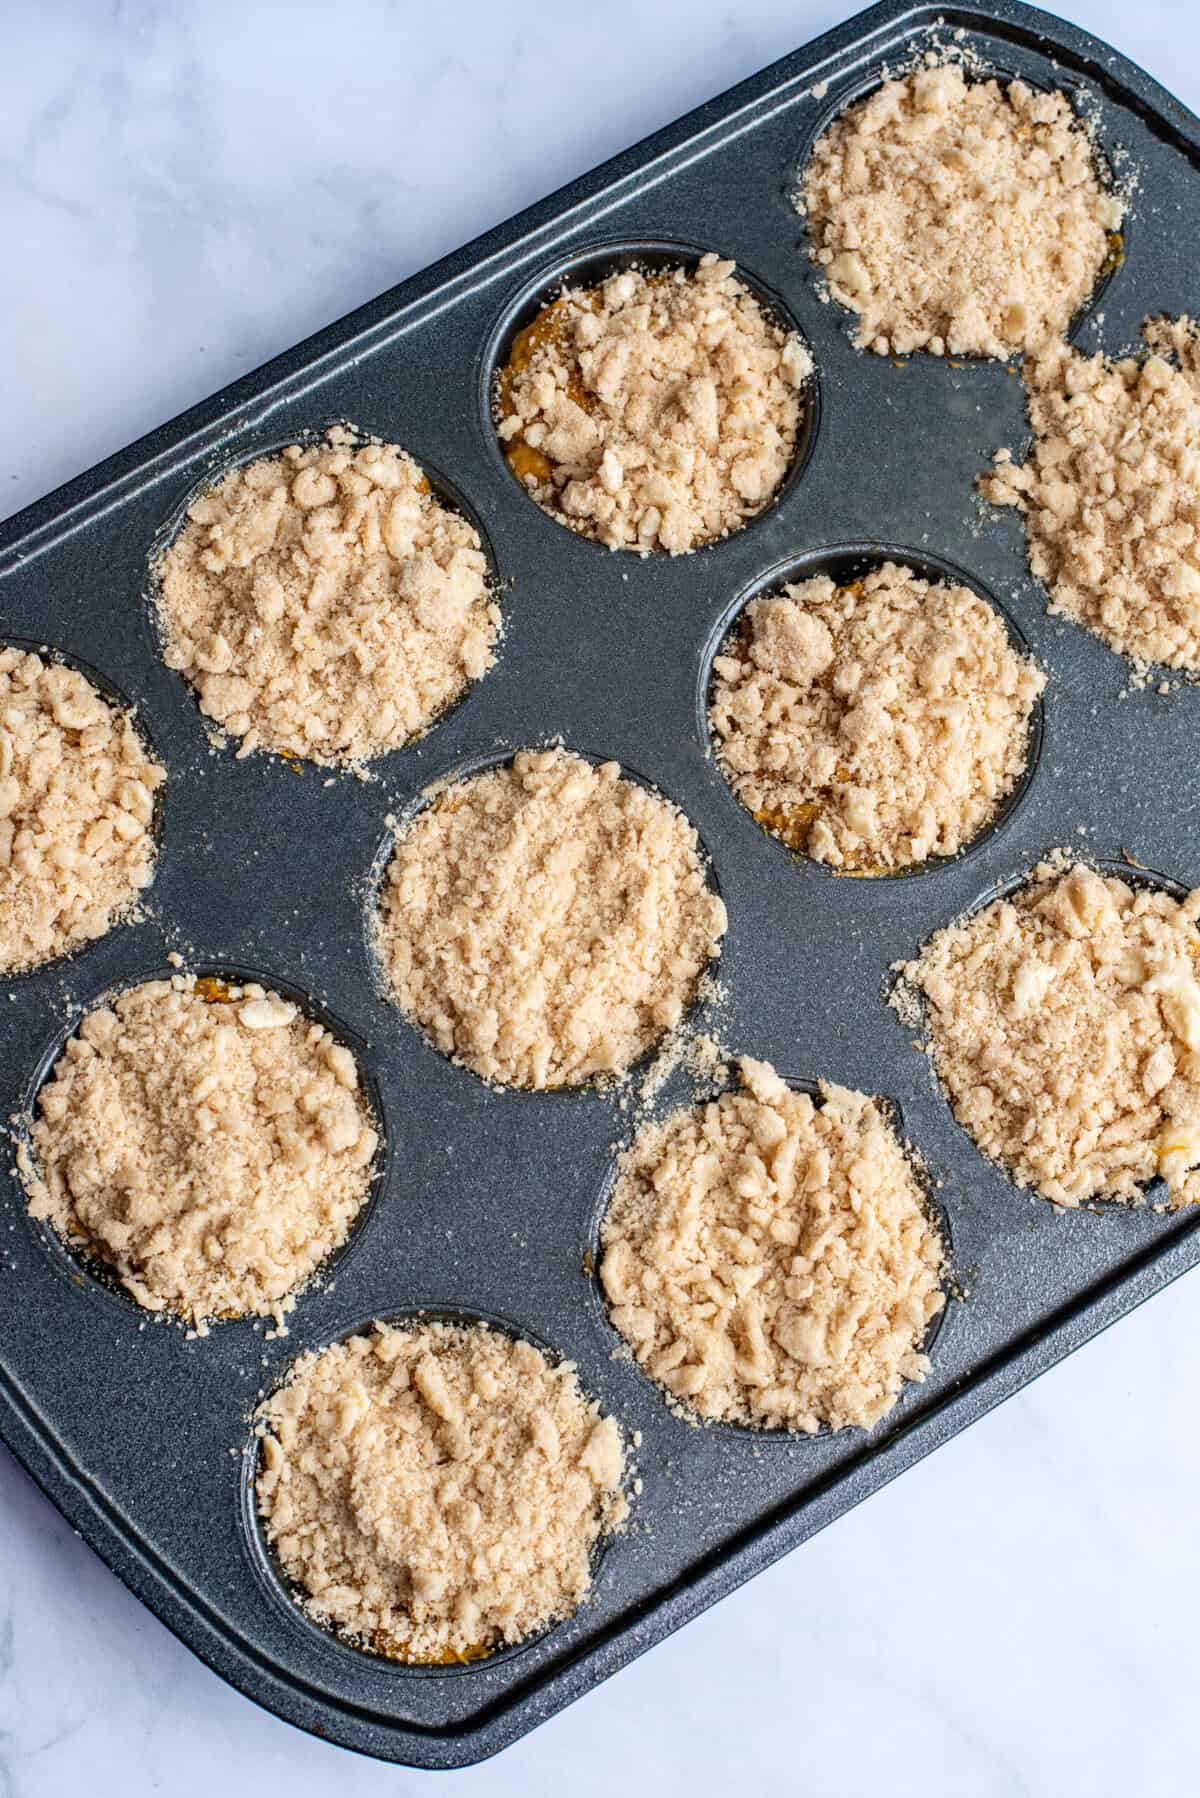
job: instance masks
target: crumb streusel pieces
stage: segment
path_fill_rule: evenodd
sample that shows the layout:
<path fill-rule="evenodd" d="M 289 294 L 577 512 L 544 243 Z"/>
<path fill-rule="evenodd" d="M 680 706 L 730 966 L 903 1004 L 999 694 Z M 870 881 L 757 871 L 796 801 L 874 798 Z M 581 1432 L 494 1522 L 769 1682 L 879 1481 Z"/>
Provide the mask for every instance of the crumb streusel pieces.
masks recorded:
<path fill-rule="evenodd" d="M 256 1493 L 268 1536 L 314 1617 L 366 1647 L 407 1661 L 440 1663 L 475 1659 L 495 1646 L 518 1641 L 574 1611 L 592 1586 L 591 1556 L 598 1541 L 624 1524 L 629 1507 L 621 1487 L 626 1465 L 620 1431 L 581 1390 L 572 1363 L 552 1365 L 540 1349 L 488 1327 L 431 1321 L 400 1328 L 378 1323 L 371 1332 L 299 1358 L 287 1382 L 260 1410 L 261 1461 Z"/>
<path fill-rule="evenodd" d="M 926 1026 L 937 1070 L 948 1091 L 957 1117 L 985 1153 L 1004 1165 L 1017 1182 L 1066 1207 L 1101 1198 L 1135 1202 L 1159 1174 L 1166 1179 L 1171 1208 L 1200 1200 L 1200 934 L 1200 890 L 1180 902 L 1167 893 L 1106 876 L 1064 857 L 1039 865 L 1027 887 L 936 933 L 902 975 L 925 1004 Z"/>
<path fill-rule="evenodd" d="M 32 1213 L 110 1264 L 127 1291 L 148 1310 L 169 1312 L 201 1327 L 213 1317 L 254 1314 L 278 1317 L 292 1293 L 344 1239 L 367 1194 L 377 1135 L 361 1093 L 355 1056 L 291 1002 L 256 985 L 226 988 L 180 975 L 136 986 L 85 1015 L 38 1096 L 36 1117 L 20 1156 Z"/>
<path fill-rule="evenodd" d="M 154 865 L 153 821 L 155 794 L 166 778 L 164 769 L 149 756 L 129 716 L 116 710 L 79 672 L 30 652 L 0 645 L 0 971 L 18 971 L 64 953 L 103 934 L 152 880 Z"/>
<path fill-rule="evenodd" d="M 183 529 L 162 558 L 158 572 L 166 661 L 193 682 L 203 711 L 240 742 L 239 754 L 260 748 L 327 764 L 358 763 L 401 746 L 433 723 L 441 711 L 493 665 L 500 622 L 479 534 L 467 519 L 438 499 L 415 461 L 396 445 L 362 441 L 337 428 L 317 444 L 299 445 L 234 469 L 192 503 Z"/>
<path fill-rule="evenodd" d="M 767 505 L 789 469 L 797 442 L 812 359 L 800 339 L 769 319 L 756 299 L 736 278 L 735 265 L 709 253 L 695 267 L 653 272 L 625 269 L 594 289 L 567 289 L 520 335 L 498 380 L 498 430 L 512 467 L 540 505 L 570 527 L 614 548 L 682 553 L 737 529 Z"/>
<path fill-rule="evenodd" d="M 968 79 L 954 64 L 941 64 L 884 84 L 838 117 L 815 145 L 796 197 L 833 297 L 859 315 L 856 343 L 881 354 L 932 353 L 1006 358 L 1064 331 L 1101 276 L 1124 206 L 1101 182 L 1093 143 L 1063 94 L 1038 92 L 1023 83 Z"/>
<path fill-rule="evenodd" d="M 822 1103 L 788 1087 L 768 1064 L 742 1058 L 739 1088 L 643 1128 L 623 1157 L 601 1235 L 601 1276 L 614 1323 L 642 1365 L 677 1401 L 704 1418 L 813 1433 L 823 1425 L 870 1427 L 893 1407 L 906 1381 L 923 1378 L 929 1364 L 921 1348 L 929 1325 L 944 1305 L 941 1278 L 944 1250 L 905 1152 L 874 1098 L 822 1082 Z"/>
<path fill-rule="evenodd" d="M 1015 464 L 1009 451 L 997 451 L 994 468 L 978 482 L 983 495 L 995 505 L 1016 507 L 1023 515 L 1031 567 L 1050 592 L 1050 610 L 1073 618 L 1134 661 L 1200 674 L 1200 344 L 1192 320 L 1148 320 L 1143 330 L 1151 353 L 1114 362 L 1101 355 L 1085 356 L 1064 342 L 1049 342 L 1024 365 L 1023 375 L 1035 441 L 1027 463 Z"/>
<path fill-rule="evenodd" d="M 707 886 L 696 832 L 674 805 L 622 775 L 616 763 L 593 764 L 563 749 L 521 751 L 509 765 L 469 777 L 446 789 L 399 835 L 381 902 L 380 947 L 387 979 L 402 1008 L 441 1049 L 491 1081 L 543 1089 L 621 1072 L 678 1024 L 726 928 L 725 907 Z"/>
<path fill-rule="evenodd" d="M 908 567 L 888 562 L 846 587 L 818 575 L 749 604 L 739 628 L 714 661 L 710 717 L 723 770 L 740 800 L 765 827 L 814 858 L 851 871 L 881 872 L 956 853 L 972 840 L 1019 781 L 1026 765 L 1032 710 L 1046 682 L 1041 670 L 1011 646 L 1003 622 L 985 601 L 962 585 L 922 580 Z"/>

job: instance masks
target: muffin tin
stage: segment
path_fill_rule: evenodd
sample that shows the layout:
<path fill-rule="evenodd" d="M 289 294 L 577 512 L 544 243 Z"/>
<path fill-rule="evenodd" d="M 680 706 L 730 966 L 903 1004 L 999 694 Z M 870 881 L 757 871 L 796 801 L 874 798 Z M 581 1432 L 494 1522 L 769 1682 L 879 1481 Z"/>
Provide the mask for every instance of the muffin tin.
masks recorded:
<path fill-rule="evenodd" d="M 790 200 L 803 147 L 834 105 L 923 44 L 939 9 L 888 0 L 215 397 L 25 512 L 0 530 L 0 637 L 43 640 L 90 667 L 131 700 L 167 767 L 159 867 L 142 916 L 67 960 L 4 984 L 0 1100 L 15 1114 L 57 1033 L 102 992 L 159 971 L 168 953 L 296 989 L 356 1039 L 384 1115 L 388 1168 L 352 1248 L 298 1304 L 285 1339 L 240 1321 L 202 1339 L 146 1318 L 63 1251 L 50 1254 L 14 1176 L 0 1186 L 0 1433 L 72 1523 L 182 1640 L 243 1692 L 323 1738 L 413 1766 L 456 1767 L 497 1751 L 869 1493 L 1200 1258 L 1200 1216 L 1117 1209 L 1063 1214 L 1014 1188 L 968 1141 L 883 995 L 888 969 L 936 928 L 1061 843 L 1119 863 L 1123 851 L 1189 886 L 1198 882 L 1195 691 L 1127 693 L 1127 666 L 1084 631 L 1048 618 L 1014 518 L 983 520 L 971 483 L 994 448 L 1026 439 L 1021 381 L 1003 365 L 875 358 L 852 349 L 850 317 L 823 301 Z M 729 910 L 719 1028 L 728 1042 L 806 1080 L 821 1076 L 886 1094 L 937 1177 L 966 1302 L 952 1302 L 935 1341 L 932 1372 L 875 1431 L 799 1440 L 688 1426 L 612 1343 L 588 1256 L 613 1147 L 631 1123 L 604 1094 L 495 1092 L 430 1049 L 379 991 L 363 907 L 388 824 L 441 776 L 559 733 L 569 745 L 616 758 L 680 804 L 701 833 Z M 423 1306 L 505 1319 L 578 1363 L 582 1385 L 641 1440 L 633 1525 L 601 1559 L 594 1596 L 575 1617 L 515 1652 L 455 1669 L 408 1669 L 345 1648 L 281 1601 L 247 1512 L 252 1408 L 303 1348 Z M 194 488 L 234 462 L 343 418 L 405 446 L 479 517 L 502 581 L 506 633 L 498 664 L 422 740 L 376 764 L 369 782 L 212 747 L 190 690 L 158 659 L 147 591 L 147 555 Z M 699 701 L 715 632 L 763 575 L 839 547 L 946 558 L 1007 608 L 1049 675 L 1041 755 L 1018 801 L 970 853 L 915 880 L 847 880 L 783 852 L 733 800 L 711 756 Z M 797 321 L 816 360 L 821 405 L 806 462 L 770 508 L 738 535 L 678 560 L 611 554 L 540 512 L 509 475 L 489 422 L 493 357 L 565 269 L 667 245 L 720 249 Z M 999 69 L 1075 90 L 1139 179 L 1131 253 L 1074 332 L 1084 346 L 1127 347 L 1146 313 L 1193 305 L 1200 125 L 1137 68 L 1061 20 L 1004 2 L 947 13 L 943 31 Z"/>

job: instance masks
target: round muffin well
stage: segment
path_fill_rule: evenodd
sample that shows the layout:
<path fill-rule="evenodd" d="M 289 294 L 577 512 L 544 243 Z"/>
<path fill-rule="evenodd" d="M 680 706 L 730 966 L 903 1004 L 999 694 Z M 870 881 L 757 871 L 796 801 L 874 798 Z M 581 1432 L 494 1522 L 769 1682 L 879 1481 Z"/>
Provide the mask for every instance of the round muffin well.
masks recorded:
<path fill-rule="evenodd" d="M 498 1084 L 536 1089 L 572 1086 L 621 1074 L 680 1022 L 726 929 L 725 906 L 707 884 L 698 835 L 681 813 L 665 799 L 623 774 L 615 762 L 594 763 L 562 748 L 519 751 L 510 762 L 448 784 L 400 831 L 385 877 L 375 929 L 385 979 L 401 1008 L 441 1051 Z"/>
<path fill-rule="evenodd" d="M 122 1289 L 145 1310 L 179 1317 L 204 1334 L 209 1320 L 260 1314 L 281 1323 L 298 1289 L 345 1240 L 367 1199 L 379 1138 L 354 1053 L 295 1003 L 259 984 L 180 974 L 130 987 L 86 1012 L 41 1086 L 18 1158 L 33 1218 L 46 1220 L 64 1241 L 109 1269 Z"/>
<path fill-rule="evenodd" d="M 407 452 L 336 426 L 320 441 L 298 444 L 236 467 L 192 500 L 182 527 L 157 563 L 157 601 L 166 661 L 194 685 L 202 710 L 239 744 L 239 755 L 261 749 L 326 765 L 357 764 L 402 746 L 423 732 L 493 664 L 501 622 L 480 534 L 465 515 L 441 499 Z"/>
<path fill-rule="evenodd" d="M 297 1360 L 283 1386 L 259 1409 L 256 1496 L 264 1534 L 295 1596 L 314 1620 L 368 1651 L 414 1665 L 449 1665 L 477 1660 L 572 1614 L 591 1588 L 594 1552 L 628 1517 L 620 1430 L 582 1391 L 571 1363 L 553 1363 L 537 1346 L 482 1323 L 416 1319 L 399 1326 L 383 1323 Z"/>
<path fill-rule="evenodd" d="M 496 428 L 510 469 L 539 505 L 562 524 L 613 549 L 683 553 L 729 535 L 767 508 L 802 452 L 811 410 L 812 360 L 799 335 L 738 278 L 734 264 L 709 252 L 684 265 L 677 251 L 661 250 L 611 268 L 603 277 L 580 270 L 517 331 L 496 374 L 493 397 Z"/>
<path fill-rule="evenodd" d="M 618 1163 L 616 1184 L 600 1231 L 600 1277 L 613 1323 L 643 1368 L 684 1411 L 700 1419 L 812 1434 L 825 1427 L 871 1427 L 895 1405 L 906 1382 L 925 1377 L 928 1328 L 943 1308 L 943 1244 L 902 1146 L 876 1099 L 822 1082 L 818 1099 L 788 1086 L 768 1064 L 742 1058 L 737 1089 L 643 1127 Z"/>
<path fill-rule="evenodd" d="M 927 579 L 906 563 L 888 560 L 856 572 L 856 557 L 830 552 L 821 558 L 822 571 L 750 600 L 713 658 L 707 715 L 720 767 L 738 799 L 773 836 L 834 869 L 853 874 L 901 873 L 961 853 L 992 823 L 1019 791 L 1032 762 L 1044 675 L 1013 639 L 1016 635 L 998 609 L 952 575 L 929 565 Z"/>
<path fill-rule="evenodd" d="M 147 750 L 129 713 L 122 711 L 77 669 L 27 648 L 0 644 L 0 974 L 23 972 L 104 935 L 153 880 L 155 810 L 166 772 Z"/>

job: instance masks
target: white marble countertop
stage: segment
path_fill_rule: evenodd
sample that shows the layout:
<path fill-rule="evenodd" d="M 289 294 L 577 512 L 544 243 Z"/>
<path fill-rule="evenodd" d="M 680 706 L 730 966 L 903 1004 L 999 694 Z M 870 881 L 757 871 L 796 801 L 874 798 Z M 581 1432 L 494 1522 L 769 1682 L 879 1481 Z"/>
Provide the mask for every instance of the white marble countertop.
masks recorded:
<path fill-rule="evenodd" d="M 195 400 L 845 16 L 848 0 L 611 0 L 601 9 L 340 0 L 337 6 L 198 0 L 184 6 L 47 0 L 6 9 L 0 63 L 0 357 L 0 513 L 13 511 Z M 1200 1612 L 1200 1448 L 1194 1367 L 1198 1282 L 1185 1280 L 773 1570 L 488 1766 L 441 1778 L 455 1794 L 608 1797 L 616 1785 L 665 1797 L 733 1791 L 904 1798 L 1194 1794 L 1195 1619 Z M 417 1791 L 431 1776 L 378 1766 L 312 1740 L 260 1711 L 208 1672 L 118 1584 L 0 1449 L 0 1798 L 135 1797 L 163 1791 L 361 1795 Z M 1066 9 L 1200 107 L 1200 16 L 1181 0 L 1078 0 Z"/>

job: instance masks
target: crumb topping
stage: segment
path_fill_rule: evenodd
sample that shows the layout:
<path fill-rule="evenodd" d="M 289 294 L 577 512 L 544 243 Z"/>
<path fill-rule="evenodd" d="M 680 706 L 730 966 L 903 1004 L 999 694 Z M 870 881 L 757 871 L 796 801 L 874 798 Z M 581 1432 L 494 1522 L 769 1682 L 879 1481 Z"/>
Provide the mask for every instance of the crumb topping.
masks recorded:
<path fill-rule="evenodd" d="M 104 934 L 152 880 L 155 856 L 152 830 L 155 792 L 165 780 L 165 770 L 148 755 L 129 716 L 114 709 L 81 673 L 31 652 L 0 646 L 0 972 L 25 970 Z"/>
<path fill-rule="evenodd" d="M 886 872 L 959 851 L 979 832 L 1018 782 L 1026 765 L 1032 709 L 1046 682 L 1036 664 L 1016 653 L 993 607 L 962 585 L 926 582 L 907 567 L 888 562 L 846 587 L 819 575 L 749 604 L 734 635 L 714 660 L 710 715 L 722 767 L 740 801 L 774 834 L 822 862 L 854 872 Z"/>
<path fill-rule="evenodd" d="M 239 755 L 260 748 L 325 764 L 358 763 L 401 746 L 422 731 L 493 664 L 501 619 L 488 587 L 487 565 L 479 535 L 467 519 L 438 500 L 415 461 L 396 445 L 362 440 L 337 428 L 316 445 L 297 445 L 233 470 L 192 503 L 183 529 L 160 561 L 158 605 L 165 636 L 165 660 L 193 683 L 203 711 L 240 742 Z"/>
<path fill-rule="evenodd" d="M 813 252 L 835 299 L 858 314 L 857 345 L 884 354 L 916 351 L 1004 358 L 1039 346 L 1049 334 L 1063 333 L 1119 247 L 1113 240 L 1123 218 L 1123 202 L 1102 184 L 1093 143 L 1063 94 L 1038 92 L 1019 81 L 967 80 L 959 67 L 943 63 L 888 82 L 837 118 L 814 147 L 796 200 L 812 235 Z"/>
<path fill-rule="evenodd" d="M 1200 345 L 1193 320 L 1148 320 L 1143 330 L 1152 354 L 1113 362 L 1101 355 L 1083 356 L 1065 343 L 1048 343 L 1022 370 L 1035 445 L 1025 465 L 1015 464 L 1008 450 L 997 452 L 995 468 L 978 483 L 985 497 L 996 505 L 1017 507 L 1024 517 L 1031 568 L 1050 592 L 1050 611 L 1072 617 L 1134 661 L 1200 674 Z"/>
<path fill-rule="evenodd" d="M 411 1662 L 469 1661 L 572 1614 L 590 1590 L 592 1551 L 629 1513 L 621 1488 L 625 1456 L 617 1425 L 581 1392 L 573 1363 L 552 1365 L 536 1347 L 484 1326 L 430 1322 L 408 1329 L 377 1323 L 370 1332 L 299 1359 L 282 1389 L 261 1408 L 258 1501 L 269 1540 L 314 1617 L 369 1649 Z"/>
<path fill-rule="evenodd" d="M 1198 983 L 1200 889 L 1180 903 L 1169 895 L 1062 861 L 1042 863 L 1022 891 L 936 933 L 903 975 L 926 1004 L 927 1027 L 934 1060 L 957 1117 L 984 1153 L 1006 1166 L 1016 1182 L 1067 1208 L 1098 1198 L 1137 1202 L 1149 1182 L 1162 1175 L 1171 1208 L 1200 1199 L 1200 987 Z"/>
<path fill-rule="evenodd" d="M 734 531 L 767 506 L 789 469 L 797 443 L 811 358 L 798 336 L 775 323 L 734 275 L 735 264 L 708 253 L 695 266 L 650 273 L 629 268 L 594 289 L 568 289 L 519 335 L 497 386 L 498 427 L 510 464 L 539 505 L 573 529 L 613 548 L 681 553 Z"/>
<path fill-rule="evenodd" d="M 535 1088 L 569 1086 L 624 1070 L 679 1023 L 727 926 L 723 902 L 708 889 L 696 831 L 672 804 L 622 775 L 614 761 L 596 766 L 566 750 L 520 751 L 509 765 L 457 781 L 420 813 L 398 840 L 381 899 L 380 946 L 386 974 L 397 1001 L 439 1049 L 493 1082 Z"/>
<path fill-rule="evenodd" d="M 235 987 L 180 975 L 141 984 L 84 1016 L 38 1096 L 38 1112 L 20 1156 L 32 1213 L 107 1262 L 139 1305 L 202 1325 L 209 1318 L 260 1314 L 279 1318 L 287 1298 L 342 1241 L 365 1199 L 377 1137 L 361 1095 L 353 1053 L 290 1002 L 256 984 Z"/>
<path fill-rule="evenodd" d="M 943 1249 L 904 1151 L 874 1099 L 822 1081 L 820 1103 L 788 1087 L 768 1064 L 742 1058 L 739 1088 L 643 1129 L 620 1160 L 616 1188 L 601 1231 L 601 1277 L 614 1323 L 648 1373 L 687 1408 L 704 1418 L 811 1433 L 823 1426 L 869 1428 L 893 1408 L 905 1381 L 923 1379 L 930 1363 L 921 1348 L 930 1323 L 943 1307 Z"/>

